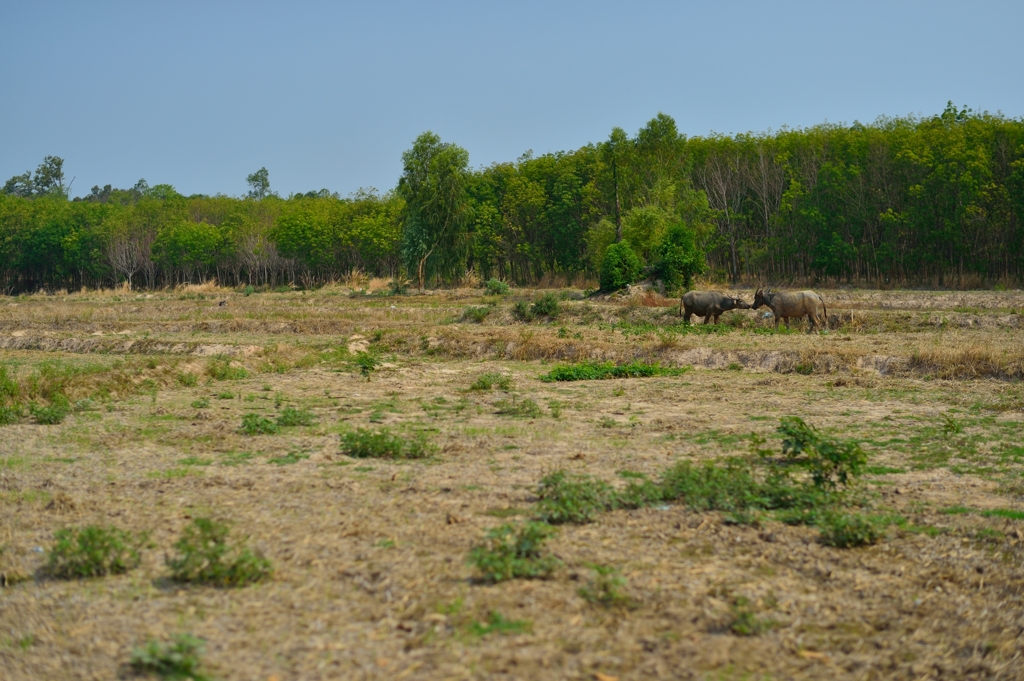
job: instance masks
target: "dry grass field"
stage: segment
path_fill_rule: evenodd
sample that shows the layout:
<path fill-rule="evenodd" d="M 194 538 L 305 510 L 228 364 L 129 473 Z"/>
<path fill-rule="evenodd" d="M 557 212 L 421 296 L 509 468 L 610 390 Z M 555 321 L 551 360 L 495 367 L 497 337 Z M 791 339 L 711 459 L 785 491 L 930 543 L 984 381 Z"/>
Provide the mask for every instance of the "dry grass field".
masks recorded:
<path fill-rule="evenodd" d="M 830 329 L 809 335 L 803 323 L 775 334 L 763 310 L 727 312 L 718 328 L 681 325 L 674 302 L 650 293 L 585 299 L 578 291 L 556 291 L 557 315 L 527 305 L 543 292 L 516 290 L 504 297 L 468 289 L 397 296 L 332 286 L 318 291 L 241 292 L 204 286 L 141 294 L 123 290 L 0 299 L 0 456 L 0 679 L 160 678 L 159 660 L 144 664 L 143 646 L 186 633 L 205 641 L 195 678 L 227 679 L 1021 679 L 1024 667 L 1024 292 L 824 291 Z M 828 441 L 861 445 L 868 463 L 818 515 L 699 499 L 694 491 L 632 504 L 603 502 L 582 522 L 559 523 L 539 550 L 550 573 L 546 578 L 491 581 L 468 557 L 496 527 L 537 527 L 555 472 L 616 500 L 673 470 L 752 471 L 755 478 L 785 468 L 779 425 L 784 417 L 800 417 Z M 203 517 L 227 524 L 230 541 L 266 558 L 273 573 L 247 586 L 227 586 L 172 578 L 182 533 Z M 138 565 L 118 574 L 69 580 L 53 568 L 59 532 L 94 525 L 142 534 Z M 641 377 L 545 382 L 539 378 L 556 368 L 587 361 L 690 369 Z M 358 435 L 387 437 L 423 458 L 350 457 Z M 837 516 L 859 518 L 865 545 L 839 548 L 827 532 Z M 806 472 L 790 476 L 811 491 Z"/>

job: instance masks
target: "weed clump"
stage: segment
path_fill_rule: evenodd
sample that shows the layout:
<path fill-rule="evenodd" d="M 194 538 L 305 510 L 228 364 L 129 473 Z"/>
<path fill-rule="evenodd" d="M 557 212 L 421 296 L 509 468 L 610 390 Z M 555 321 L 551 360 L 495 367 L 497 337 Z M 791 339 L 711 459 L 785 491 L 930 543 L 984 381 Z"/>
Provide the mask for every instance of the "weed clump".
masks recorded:
<path fill-rule="evenodd" d="M 862 473 L 867 462 L 867 455 L 855 441 L 825 437 L 816 429 L 797 417 L 783 417 L 777 430 L 783 437 L 783 453 L 792 462 L 800 464 L 808 470 L 816 487 L 833 490 L 841 486 L 845 486 L 855 477 Z"/>
<path fill-rule="evenodd" d="M 774 620 L 758 617 L 756 613 L 752 608 L 749 599 L 742 597 L 738 597 L 732 606 L 733 617 L 728 629 L 737 636 L 755 636 L 766 632 L 778 624 Z"/>
<path fill-rule="evenodd" d="M 192 679 L 192 681 L 206 681 L 210 678 L 202 674 L 199 670 L 205 642 L 201 639 L 188 634 L 174 635 L 172 642 L 163 643 L 151 638 L 143 647 L 132 649 L 130 664 L 134 671 L 141 674 L 154 674 L 167 679 Z"/>
<path fill-rule="evenodd" d="M 341 454 L 355 458 L 414 459 L 426 458 L 433 453 L 434 448 L 422 433 L 408 438 L 392 432 L 386 428 L 376 430 L 358 428 L 341 434 Z"/>
<path fill-rule="evenodd" d="M 309 410 L 298 410 L 292 407 L 285 407 L 277 419 L 277 426 L 282 427 L 305 426 L 311 426 L 314 422 L 314 415 Z"/>
<path fill-rule="evenodd" d="M 486 290 L 488 294 L 495 295 L 508 295 L 511 291 L 510 287 L 506 283 L 492 277 L 486 284 Z"/>
<path fill-rule="evenodd" d="M 556 532 L 549 524 L 525 523 L 518 527 L 508 524 L 492 529 L 486 534 L 482 543 L 472 548 L 467 561 L 478 570 L 485 581 L 496 583 L 517 578 L 532 579 L 546 579 L 562 564 L 556 557 L 542 554 L 543 544 Z"/>
<path fill-rule="evenodd" d="M 180 385 L 184 387 L 195 387 L 198 383 L 198 377 L 194 373 L 188 372 L 184 372 L 177 374 L 177 379 Z"/>
<path fill-rule="evenodd" d="M 881 540 L 884 536 L 877 522 L 870 518 L 857 514 L 838 512 L 830 512 L 823 515 L 818 521 L 820 532 L 820 539 L 823 544 L 839 548 L 848 548 L 864 546 L 874 544 Z"/>
<path fill-rule="evenodd" d="M 677 376 L 689 371 L 692 367 L 664 367 L 657 363 L 647 363 L 636 361 L 619 365 L 609 362 L 595 362 L 591 361 L 570 365 L 559 365 L 539 379 L 545 382 L 592 380 L 662 376 Z"/>
<path fill-rule="evenodd" d="M 250 413 L 243 416 L 242 423 L 240 430 L 244 434 L 252 436 L 262 434 L 273 434 L 279 432 L 279 424 L 266 417 L 254 413 Z"/>
<path fill-rule="evenodd" d="M 52 397 L 50 405 L 46 406 L 35 405 L 34 403 L 29 405 L 29 411 L 39 425 L 55 425 L 63 422 L 70 409 L 70 405 L 68 399 L 62 394 L 58 393 Z"/>
<path fill-rule="evenodd" d="M 464 309 L 460 319 L 461 321 L 468 322 L 483 323 L 493 310 L 493 308 L 489 306 L 471 306 Z"/>
<path fill-rule="evenodd" d="M 530 304 L 525 301 L 520 300 L 514 304 L 511 311 L 514 318 L 520 321 L 527 323 L 534 321 L 536 315 Z"/>
<path fill-rule="evenodd" d="M 620 607 L 632 608 L 637 604 L 623 590 L 626 584 L 625 578 L 621 576 L 618 569 L 612 567 L 595 564 L 588 565 L 594 572 L 593 578 L 588 581 L 587 585 L 578 589 L 578 594 L 585 600 L 592 604 L 604 606 L 605 608 Z"/>
<path fill-rule="evenodd" d="M 249 374 L 244 367 L 234 365 L 227 359 L 217 359 L 210 362 L 207 368 L 207 372 L 210 377 L 216 380 L 238 380 L 247 378 Z"/>
<path fill-rule="evenodd" d="M 543 294 L 534 301 L 530 309 L 535 316 L 544 316 L 553 319 L 557 317 L 560 313 L 559 298 L 553 293 L 550 292 Z"/>
<path fill-rule="evenodd" d="M 380 362 L 374 355 L 365 351 L 357 353 L 353 361 L 356 366 L 359 370 L 361 375 L 369 382 L 372 372 L 376 370 Z"/>
<path fill-rule="evenodd" d="M 506 375 L 494 372 L 488 372 L 480 376 L 470 385 L 469 389 L 475 391 L 487 391 L 496 386 L 501 390 L 508 391 L 512 388 L 512 380 L 511 376 Z"/>
<path fill-rule="evenodd" d="M 0 404 L 0 425 L 7 425 L 15 423 L 22 417 L 22 412 L 21 405 L 15 403 L 10 405 Z"/>
<path fill-rule="evenodd" d="M 48 553 L 46 572 L 55 577 L 67 579 L 95 577 L 123 573 L 138 566 L 141 559 L 139 549 L 148 541 L 148 534 L 134 535 L 130 532 L 111 527 L 91 525 L 81 528 L 67 528 L 56 531 L 54 544 Z"/>
<path fill-rule="evenodd" d="M 496 611 L 491 611 L 488 615 L 487 622 L 483 623 L 476 621 L 472 622 L 469 628 L 470 633 L 480 637 L 485 636 L 491 633 L 509 634 L 522 633 L 528 633 L 532 630 L 532 626 L 530 622 L 526 620 L 509 620 Z"/>
<path fill-rule="evenodd" d="M 227 540 L 229 532 L 228 526 L 208 518 L 196 518 L 185 530 L 174 546 L 177 556 L 167 558 L 167 564 L 171 571 L 171 577 L 174 581 L 203 583 L 226 587 L 239 587 L 258 582 L 270 576 L 273 572 L 270 562 L 259 553 L 254 553 L 242 545 L 231 546 Z"/>
<path fill-rule="evenodd" d="M 585 475 L 573 475 L 561 470 L 545 476 L 541 481 L 536 492 L 539 499 L 536 507 L 538 519 L 551 524 L 576 523 L 588 523 L 593 521 L 598 514 L 616 506 L 616 492 L 608 483 Z"/>
<path fill-rule="evenodd" d="M 542 412 L 540 407 L 534 400 L 527 398 L 518 401 L 514 394 L 511 399 L 500 400 L 494 404 L 497 408 L 496 413 L 500 415 L 531 418 L 537 418 L 541 416 Z"/>

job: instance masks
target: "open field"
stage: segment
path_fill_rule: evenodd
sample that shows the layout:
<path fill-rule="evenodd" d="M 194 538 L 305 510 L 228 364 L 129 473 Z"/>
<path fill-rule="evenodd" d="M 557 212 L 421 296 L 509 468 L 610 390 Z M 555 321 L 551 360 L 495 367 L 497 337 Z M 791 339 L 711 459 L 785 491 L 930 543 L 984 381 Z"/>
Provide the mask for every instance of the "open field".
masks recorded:
<path fill-rule="evenodd" d="M 0 298 L 0 406 L 17 404 L 0 435 L 0 677 L 6 680 L 130 678 L 132 649 L 185 632 L 206 640 L 202 670 L 216 679 L 910 679 L 1018 679 L 1024 676 L 1024 300 L 1023 292 L 823 291 L 832 327 L 825 334 L 772 330 L 762 311 L 726 312 L 719 328 L 681 325 L 674 302 L 651 294 L 585 300 L 578 291 L 559 291 L 558 314 L 523 321 L 539 292 L 517 290 L 503 298 L 468 289 L 400 297 L 340 289 L 244 293 L 205 286 L 146 294 L 125 291 Z M 800 417 L 829 437 L 860 443 L 869 460 L 840 502 L 884 535 L 873 545 L 839 549 L 822 540 L 823 519 L 797 522 L 778 509 L 700 510 L 687 496 L 596 512 L 588 523 L 561 523 L 543 548 L 560 562 L 549 578 L 487 582 L 466 559 L 490 529 L 538 517 L 541 479 L 556 471 L 590 475 L 622 493 L 632 481 L 655 480 L 681 462 L 719 462 L 735 456 L 758 472 L 774 465 L 752 449 L 781 453 L 780 418 Z M 274 574 L 251 586 L 228 588 L 171 580 L 165 560 L 188 525 L 202 516 L 229 523 L 232 535 L 269 559 Z M 45 570 L 57 530 L 94 524 L 149 534 L 138 567 L 116 576 L 61 580 Z M 693 369 L 646 377 L 552 382 L 539 379 L 555 367 L 586 360 Z M 424 445 L 425 459 L 354 458 L 341 452 L 360 427 Z M 46 407 L 67 411 L 61 422 L 43 426 Z"/>

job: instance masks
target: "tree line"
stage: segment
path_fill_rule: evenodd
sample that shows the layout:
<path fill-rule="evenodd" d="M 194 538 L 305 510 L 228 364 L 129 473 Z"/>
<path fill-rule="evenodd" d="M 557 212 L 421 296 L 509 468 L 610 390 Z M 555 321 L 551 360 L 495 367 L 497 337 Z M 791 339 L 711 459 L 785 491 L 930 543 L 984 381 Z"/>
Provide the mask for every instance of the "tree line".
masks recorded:
<path fill-rule="evenodd" d="M 941 115 L 879 119 L 871 124 L 822 124 L 811 128 L 687 138 L 668 115 L 659 114 L 632 136 L 616 127 L 606 140 L 573 151 L 522 156 L 515 161 L 472 169 L 466 150 L 429 132 L 422 134 L 402 156 L 403 170 L 396 187 L 384 193 L 366 189 L 344 198 L 325 189 L 281 197 L 272 191 L 265 167 L 248 176 L 250 191 L 245 197 L 182 195 L 169 185 L 148 185 L 143 179 L 129 190 L 95 186 L 87 196 L 70 200 L 61 158 L 48 156 L 37 170 L 10 178 L 0 193 L 0 283 L 7 292 L 129 284 L 149 288 L 215 279 L 223 285 L 319 285 L 358 270 L 374 276 L 409 279 L 419 287 L 456 284 L 470 272 L 518 284 L 596 276 L 607 289 L 651 276 L 675 291 L 703 272 L 721 280 L 775 283 L 822 280 L 868 284 L 990 285 L 1024 280 L 1024 120 L 948 105 Z"/>

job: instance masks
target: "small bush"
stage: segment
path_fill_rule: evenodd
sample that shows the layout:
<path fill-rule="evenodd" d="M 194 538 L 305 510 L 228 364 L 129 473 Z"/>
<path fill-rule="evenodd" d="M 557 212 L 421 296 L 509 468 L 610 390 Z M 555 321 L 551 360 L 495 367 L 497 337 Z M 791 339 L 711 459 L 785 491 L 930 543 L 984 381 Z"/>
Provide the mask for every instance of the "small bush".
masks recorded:
<path fill-rule="evenodd" d="M 876 543 L 884 537 L 878 523 L 862 515 L 836 512 L 826 514 L 817 521 L 820 531 L 820 539 L 823 544 L 839 548 L 849 548 L 870 545 Z"/>
<path fill-rule="evenodd" d="M 249 374 L 244 367 L 232 365 L 229 359 L 221 359 L 211 361 L 207 368 L 208 375 L 217 380 L 238 380 L 247 378 Z"/>
<path fill-rule="evenodd" d="M 559 298 L 553 293 L 549 292 L 542 295 L 532 303 L 531 310 L 535 316 L 546 316 L 553 319 L 557 317 L 560 311 L 559 302 Z"/>
<path fill-rule="evenodd" d="M 488 294 L 495 295 L 508 295 L 511 291 L 510 287 L 505 283 L 495 278 L 491 278 L 486 284 L 486 290 Z"/>
<path fill-rule="evenodd" d="M 495 386 L 504 391 L 509 391 L 512 387 L 512 379 L 510 376 L 494 372 L 488 372 L 478 377 L 470 386 L 469 390 L 480 391 L 486 391 L 490 390 Z"/>
<path fill-rule="evenodd" d="M 642 267 L 639 259 L 626 240 L 610 245 L 606 251 L 600 269 L 600 286 L 602 291 L 610 292 L 618 290 L 639 280 L 642 275 Z"/>
<path fill-rule="evenodd" d="M 421 459 L 430 456 L 433 452 L 433 447 L 422 433 L 410 438 L 406 438 L 394 433 L 385 427 L 377 431 L 361 428 L 342 433 L 341 440 L 341 454 L 355 458 L 414 459 Z"/>
<path fill-rule="evenodd" d="M 0 365 L 0 398 L 0 402 L 9 399 L 13 400 L 19 397 L 20 393 L 20 388 L 17 382 L 8 375 L 6 366 Z"/>
<path fill-rule="evenodd" d="M 517 301 L 512 308 L 512 314 L 514 318 L 520 321 L 528 323 L 534 321 L 536 315 L 530 305 L 525 301 Z"/>
<path fill-rule="evenodd" d="M 494 404 L 497 408 L 496 413 L 500 415 L 531 418 L 539 418 L 542 414 L 541 409 L 537 403 L 533 400 L 529 398 L 518 400 L 514 394 L 511 399 L 500 400 Z"/>
<path fill-rule="evenodd" d="M 367 352 L 363 351 L 356 354 L 353 360 L 354 364 L 358 367 L 361 375 L 369 382 L 371 374 L 376 369 L 380 362 L 375 356 Z"/>
<path fill-rule="evenodd" d="M 185 387 L 195 387 L 198 383 L 198 377 L 194 373 L 188 372 L 178 373 L 177 378 L 179 384 Z"/>
<path fill-rule="evenodd" d="M 484 580 L 495 583 L 517 578 L 538 579 L 548 578 L 562 564 L 557 558 L 541 554 L 543 545 L 555 532 L 554 528 L 542 523 L 525 523 L 517 528 L 508 524 L 492 529 L 486 534 L 482 543 L 472 548 L 467 561 L 477 569 Z"/>
<path fill-rule="evenodd" d="M 816 429 L 797 417 L 782 417 L 777 431 L 783 435 L 783 452 L 791 461 L 807 468 L 816 486 L 823 489 L 834 489 L 847 485 L 864 470 L 867 462 L 867 455 L 855 441 L 825 437 Z"/>
<path fill-rule="evenodd" d="M 255 289 L 252 285 L 247 285 L 244 289 L 242 294 L 246 297 L 251 296 L 254 292 L 255 294 Z"/>
<path fill-rule="evenodd" d="M 314 423 L 314 415 L 309 410 L 298 410 L 291 407 L 285 407 L 277 419 L 277 425 L 280 427 L 309 426 Z"/>
<path fill-rule="evenodd" d="M 541 481 L 536 491 L 539 500 L 536 506 L 537 518 L 551 524 L 574 523 L 588 523 L 593 521 L 599 513 L 614 507 L 616 503 L 615 491 L 605 482 L 585 475 L 572 475 L 564 471 L 557 471 L 544 477 Z"/>
<path fill-rule="evenodd" d="M 29 404 L 29 411 L 37 423 L 44 425 L 53 425 L 61 423 L 69 412 L 70 406 L 69 401 L 61 393 L 53 396 L 50 406 L 41 406 L 33 404 Z"/>
<path fill-rule="evenodd" d="M 646 363 L 635 361 L 626 364 L 618 365 L 611 362 L 595 362 L 591 361 L 570 365 L 559 365 L 539 379 L 545 382 L 591 380 L 661 376 L 677 376 L 689 371 L 692 367 L 664 367 L 656 363 Z"/>
<path fill-rule="evenodd" d="M 635 607 L 635 602 L 621 590 L 625 587 L 626 582 L 617 569 L 612 567 L 593 564 L 589 566 L 593 571 L 594 575 L 587 585 L 578 589 L 578 594 L 590 603 L 608 608 L 617 607 Z"/>
<path fill-rule="evenodd" d="M 139 549 L 146 543 L 148 534 L 136 535 L 116 528 L 92 525 L 81 528 L 67 528 L 56 531 L 54 544 L 48 553 L 47 572 L 56 577 L 67 579 L 93 577 L 123 573 L 138 566 L 141 559 Z"/>
<path fill-rule="evenodd" d="M 0 404 L 0 425 L 7 425 L 15 423 L 21 418 L 22 414 L 21 405 L 15 403 L 10 405 Z"/>
<path fill-rule="evenodd" d="M 475 307 L 471 306 L 464 309 L 460 319 L 465 322 L 483 323 L 493 310 L 493 308 L 489 306 L 483 306 Z"/>
<path fill-rule="evenodd" d="M 242 423 L 240 430 L 244 434 L 252 436 L 262 434 L 273 434 L 279 432 L 279 425 L 267 418 L 258 414 L 251 413 L 243 416 Z"/>
<path fill-rule="evenodd" d="M 190 679 L 194 681 L 206 681 L 210 678 L 200 672 L 201 657 L 204 651 L 204 641 L 189 634 L 174 635 L 172 642 L 166 643 L 151 639 L 143 647 L 132 649 L 130 664 L 134 671 L 140 674 L 154 674 L 167 679 Z"/>
<path fill-rule="evenodd" d="M 185 530 L 174 546 L 177 556 L 167 558 L 167 564 L 171 571 L 171 577 L 174 581 L 203 583 L 226 587 L 240 587 L 263 580 L 272 574 L 272 568 L 268 560 L 258 553 L 254 553 L 242 545 L 230 546 L 227 541 L 229 530 L 227 525 L 205 518 L 196 518 Z"/>

